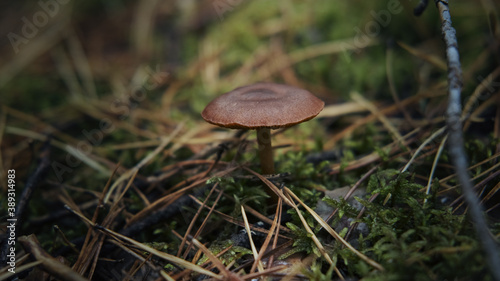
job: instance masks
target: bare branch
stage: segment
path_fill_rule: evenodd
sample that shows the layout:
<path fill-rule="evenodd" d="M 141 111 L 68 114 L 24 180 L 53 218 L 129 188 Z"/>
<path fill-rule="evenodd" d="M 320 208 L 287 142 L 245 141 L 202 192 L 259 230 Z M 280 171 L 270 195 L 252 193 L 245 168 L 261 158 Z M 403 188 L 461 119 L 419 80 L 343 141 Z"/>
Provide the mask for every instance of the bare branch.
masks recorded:
<path fill-rule="evenodd" d="M 500 258 L 498 253 L 497 244 L 489 230 L 485 219 L 483 210 L 473 188 L 470 177 L 467 170 L 468 166 L 468 162 L 466 158 L 462 128 L 461 111 L 461 103 L 462 73 L 459 57 L 458 46 L 455 29 L 452 26 L 451 17 L 448 5 L 448 0 L 435 0 L 435 3 L 440 13 L 442 24 L 442 32 L 446 47 L 446 52 L 448 67 L 448 84 L 449 98 L 447 112 L 447 124 L 449 136 L 449 151 L 464 197 L 469 209 L 469 214 L 474 224 L 478 239 L 482 245 L 484 251 L 494 280 L 500 281 Z"/>
<path fill-rule="evenodd" d="M 424 12 L 428 5 L 428 0 L 420 0 L 420 3 L 414 9 L 414 14 L 415 16 L 419 16 Z"/>

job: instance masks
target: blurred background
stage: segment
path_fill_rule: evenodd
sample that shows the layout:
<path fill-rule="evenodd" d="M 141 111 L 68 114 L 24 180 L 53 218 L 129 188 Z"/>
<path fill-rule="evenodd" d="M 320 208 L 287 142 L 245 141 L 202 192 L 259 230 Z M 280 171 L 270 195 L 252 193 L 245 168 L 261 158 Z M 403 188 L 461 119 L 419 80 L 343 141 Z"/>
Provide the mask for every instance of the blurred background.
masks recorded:
<path fill-rule="evenodd" d="M 278 158 L 282 168 L 294 169 L 293 162 L 283 152 L 294 151 L 320 154 L 320 159 L 332 161 L 328 167 L 333 179 L 321 183 L 326 190 L 353 184 L 374 164 L 399 169 L 409 160 L 411 154 L 435 131 L 444 126 L 447 92 L 445 47 L 441 35 L 441 22 L 433 0 L 419 18 L 412 13 L 419 1 L 400 0 L 352 1 L 332 0 L 136 0 L 61 0 L 15 1 L 2 0 L 0 4 L 0 168 L 4 177 L 7 169 L 16 169 L 20 190 L 36 166 L 45 142 L 50 139 L 52 147 L 47 178 L 29 206 L 30 224 L 38 234 L 51 233 L 51 225 L 43 222 L 59 219 L 50 213 L 55 210 L 65 213 L 60 202 L 81 204 L 97 198 L 103 188 L 119 162 L 118 175 L 125 174 L 158 147 L 166 148 L 155 152 L 155 159 L 140 167 L 139 179 L 147 181 L 181 161 L 200 154 L 223 141 L 234 139 L 234 132 L 216 129 L 202 120 L 200 113 L 212 99 L 239 86 L 265 81 L 289 84 L 306 89 L 326 102 L 325 110 L 316 118 L 276 136 L 276 146 L 282 146 Z M 473 165 L 499 153 L 500 116 L 498 98 L 499 35 L 498 0 L 450 0 L 452 19 L 457 35 L 463 70 L 463 100 L 468 118 L 466 124 L 469 158 Z M 127 219 L 142 209 L 143 203 L 156 200 L 151 194 L 161 194 L 168 189 L 161 184 L 173 185 L 193 175 L 181 170 L 169 184 L 155 182 L 145 190 L 131 196 Z M 412 170 L 417 180 L 426 185 L 435 152 L 441 143 L 439 139 L 430 143 L 425 155 Z M 448 177 L 453 172 L 447 157 L 443 156 L 444 163 L 435 175 L 447 179 L 440 183 L 457 195 L 456 182 Z M 88 230 L 82 222 L 78 227 L 67 221 L 59 221 L 67 230 L 68 237 L 79 237 Z M 485 204 L 498 219 L 497 196 Z M 479 180 L 489 176 L 478 169 Z M 1 181 L 2 194 L 6 192 L 5 180 Z M 319 198 L 319 190 L 310 201 L 314 203 Z M 146 241 L 160 232 L 144 236 Z M 343 173 L 347 166 L 354 174 Z M 50 245 L 50 237 L 41 242 Z M 250 155 L 244 160 L 253 161 Z"/>
<path fill-rule="evenodd" d="M 158 89 L 148 92 L 146 104 L 150 102 L 167 108 L 172 100 L 180 101 L 185 113 L 199 112 L 207 102 L 217 95 L 241 85 L 267 80 L 292 84 L 306 88 L 330 103 L 346 100 L 352 90 L 360 91 L 369 99 L 390 98 L 386 67 L 387 52 L 391 53 L 391 70 L 395 87 L 402 98 L 411 95 L 429 86 L 430 79 L 443 74 L 443 45 L 440 34 L 440 22 L 434 5 L 420 17 L 415 17 L 412 12 L 418 1 L 321 1 L 317 0 L 272 2 L 256 0 L 241 0 L 127 1 L 123 0 L 95 1 L 47 0 L 43 1 L 2 1 L 0 85 L 2 89 L 2 102 L 16 108 L 46 114 L 43 108 L 66 104 L 74 98 L 91 99 L 126 95 L 140 70 L 157 75 Z M 496 34 L 496 9 L 494 0 L 478 1 L 454 1 L 451 10 L 459 41 L 467 82 L 475 75 L 497 61 L 486 58 L 484 51 L 493 48 Z M 470 71 L 468 65 L 481 65 L 474 68 Z"/>
<path fill-rule="evenodd" d="M 389 98 L 386 70 L 386 53 L 392 52 L 391 65 L 396 88 L 402 97 L 414 94 L 429 84 L 428 78 L 442 75 L 443 44 L 440 37 L 440 23 L 434 5 L 420 17 L 413 16 L 413 10 L 418 1 L 279 1 L 241 0 L 127 1 L 123 0 L 95 1 L 48 0 L 43 1 L 2 1 L 1 34 L 1 72 L 2 102 L 16 108 L 46 114 L 44 107 L 67 104 L 73 98 L 91 99 L 125 95 L 139 70 L 159 74 L 162 80 L 158 88 L 148 93 L 145 105 L 152 101 L 159 106 L 167 106 L 171 100 L 181 101 L 187 113 L 198 112 L 208 100 L 221 93 L 241 85 L 267 80 L 292 84 L 309 89 L 329 103 L 345 100 L 352 90 L 361 91 L 368 98 Z M 496 12 L 493 1 L 454 1 L 452 8 L 453 21 L 456 27 L 465 68 L 474 62 L 493 40 Z"/>
<path fill-rule="evenodd" d="M 51 130 L 59 131 L 65 137 L 64 142 L 74 143 L 87 139 L 83 130 L 91 134 L 97 129 L 105 134 L 93 136 L 104 143 L 153 139 L 172 130 L 180 122 L 187 122 L 187 128 L 205 125 L 199 114 L 211 99 L 237 87 L 261 81 L 284 83 L 307 89 L 331 105 L 356 102 L 352 112 L 367 111 L 366 106 L 360 105 L 360 98 L 377 106 L 419 95 L 435 98 L 423 98 L 406 108 L 405 121 L 411 116 L 430 120 L 442 118 L 446 102 L 446 62 L 437 9 L 432 5 L 418 18 L 412 13 L 419 1 L 319 1 L 205 0 L 161 1 L 153 0 L 131 1 L 120 0 L 100 1 L 43 0 L 39 1 L 2 1 L 0 23 L 0 101 L 10 113 L 7 122 L 30 122 L 25 129 L 38 125 L 37 133 L 46 134 Z M 497 2 L 490 0 L 472 1 L 453 1 L 451 11 L 458 38 L 464 72 L 464 96 L 469 95 L 498 64 L 498 40 Z M 331 150 L 340 138 L 331 137 L 358 118 L 349 114 L 336 118 L 341 112 L 332 108 L 324 112 L 321 127 L 316 134 Z M 409 131 L 417 125 L 402 123 L 402 132 Z M 486 118 L 484 125 L 492 129 L 491 120 Z M 494 90 L 480 96 L 486 101 Z M 193 143 L 189 148 L 195 151 L 201 148 Z M 112 160 L 119 161 L 121 156 L 113 155 Z M 313 122 L 302 126 L 315 128 Z"/>

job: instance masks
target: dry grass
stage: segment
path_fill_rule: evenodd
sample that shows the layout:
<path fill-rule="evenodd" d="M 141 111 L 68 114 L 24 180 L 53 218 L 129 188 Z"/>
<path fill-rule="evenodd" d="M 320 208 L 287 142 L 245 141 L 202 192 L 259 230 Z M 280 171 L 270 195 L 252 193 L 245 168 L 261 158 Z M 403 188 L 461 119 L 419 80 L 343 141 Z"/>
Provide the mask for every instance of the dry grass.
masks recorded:
<path fill-rule="evenodd" d="M 28 280 L 101 280 L 194 280 L 202 276 L 215 280 L 296 280 L 321 278 L 382 280 L 392 272 L 388 262 L 366 247 L 355 247 L 349 237 L 357 223 L 340 232 L 333 224 L 340 209 L 333 209 L 326 220 L 313 207 L 324 191 L 350 185 L 347 200 L 357 188 L 365 188 L 378 171 L 394 170 L 403 176 L 406 171 L 428 197 L 416 198 L 423 210 L 439 198 L 458 216 L 467 213 L 445 148 L 446 65 L 434 7 L 430 7 L 421 19 L 411 17 L 413 3 L 398 2 L 401 8 L 377 34 L 363 39 L 356 32 L 374 22 L 373 14 L 389 9 L 384 0 L 362 5 L 339 3 L 334 10 L 327 1 L 243 1 L 222 14 L 214 9 L 216 4 L 239 1 L 142 1 L 76 2 L 63 5 L 16 54 L 9 40 L 1 45 L 0 83 L 2 108 L 0 112 L 1 232 L 6 234 L 7 170 L 16 170 L 16 205 L 24 206 L 17 227 L 18 242 L 16 272 Z M 500 106 L 498 96 L 498 1 L 458 1 L 452 5 L 461 46 L 464 72 L 464 128 L 475 187 L 492 224 L 491 233 L 498 239 L 499 206 Z M 265 177 L 258 173 L 254 135 L 250 132 L 233 132 L 215 128 L 201 120 L 199 113 L 210 100 L 225 91 L 258 81 L 274 81 L 307 88 L 328 104 L 316 119 L 291 129 L 275 131 L 276 157 L 281 174 Z M 17 3 L 2 4 L 14 12 L 2 19 L 2 31 L 22 34 L 20 19 L 44 10 L 39 6 Z M 472 244 L 460 244 L 453 247 L 435 248 L 435 252 L 423 251 L 427 256 L 472 251 Z M 390 208 L 391 195 L 379 199 L 376 194 L 366 194 L 366 200 Z M 302 251 L 289 256 L 303 237 L 309 237 L 312 252 Z M 430 280 L 444 278 L 426 264 L 422 272 Z M 265 189 L 278 195 L 277 205 L 267 202 Z M 368 217 L 369 208 L 362 208 L 356 215 L 359 220 Z M 0 281 L 11 276 L 6 267 L 0 269 Z M 300 223 L 301 236 L 291 223 Z M 406 260 L 409 266 L 417 263 L 413 257 Z M 50 161 L 48 166 L 40 169 L 42 161 Z M 478 275 L 488 278 L 483 267 Z M 32 195 L 21 192 L 31 187 Z"/>

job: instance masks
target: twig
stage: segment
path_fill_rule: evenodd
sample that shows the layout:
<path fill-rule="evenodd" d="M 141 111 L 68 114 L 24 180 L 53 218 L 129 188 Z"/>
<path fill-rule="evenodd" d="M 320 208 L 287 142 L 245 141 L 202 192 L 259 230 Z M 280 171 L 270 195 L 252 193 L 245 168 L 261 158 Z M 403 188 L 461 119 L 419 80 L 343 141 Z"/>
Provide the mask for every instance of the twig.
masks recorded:
<path fill-rule="evenodd" d="M 425 10 L 428 5 L 428 0 L 420 0 L 420 3 L 414 9 L 414 15 L 416 16 L 420 16 Z"/>
<path fill-rule="evenodd" d="M 74 271 L 66 265 L 58 261 L 43 250 L 40 245 L 36 237 L 32 234 L 28 236 L 23 236 L 19 238 L 19 241 L 23 246 L 27 252 L 31 253 L 36 260 L 41 262 L 41 266 L 45 271 L 49 273 L 53 276 L 61 280 L 74 281 L 84 281 L 88 280 Z"/>
<path fill-rule="evenodd" d="M 493 239 L 486 222 L 482 208 L 478 199 L 474 192 L 470 177 L 467 169 L 468 165 L 464 148 L 464 142 L 462 133 L 461 106 L 461 99 L 462 75 L 455 29 L 453 28 L 447 0 L 435 0 L 435 3 L 440 13 L 442 24 L 442 32 L 446 47 L 446 52 L 448 67 L 448 84 L 449 98 L 447 112 L 447 124 L 449 136 L 449 152 L 456 171 L 458 180 L 462 187 L 462 192 L 469 209 L 469 214 L 473 222 L 478 238 L 487 256 L 487 260 L 494 280 L 500 281 L 500 258 L 498 254 L 497 245 Z"/>
<path fill-rule="evenodd" d="M 47 171 L 50 166 L 50 160 L 49 162 L 50 152 L 50 138 L 45 143 L 41 150 L 39 159 L 39 163 L 36 169 L 32 175 L 28 179 L 26 183 L 19 202 L 16 209 L 16 216 L 18 220 L 18 224 L 20 224 L 19 222 L 22 218 L 32 194 L 36 186 L 43 178 L 46 174 Z"/>
<path fill-rule="evenodd" d="M 107 235 L 111 238 L 119 242 L 125 242 L 133 245 L 138 249 L 149 253 L 166 260 L 177 265 L 191 270 L 214 278 L 220 281 L 221 277 L 218 275 L 199 266 L 185 260 L 161 251 L 155 249 L 147 245 L 141 243 L 128 237 L 118 233 L 103 226 L 94 223 L 82 214 L 70 208 L 69 206 L 65 205 L 65 208 L 78 217 L 85 223 L 91 227 L 101 231 Z"/>
<path fill-rule="evenodd" d="M 162 208 L 155 212 L 131 224 L 119 232 L 121 234 L 125 236 L 132 237 L 136 235 L 139 232 L 161 221 L 165 221 L 169 218 L 182 211 L 183 207 L 189 206 L 193 203 L 191 199 L 188 195 L 184 195 L 175 200 L 175 202 Z M 195 193 L 197 194 L 204 192 L 206 188 L 204 187 Z"/>

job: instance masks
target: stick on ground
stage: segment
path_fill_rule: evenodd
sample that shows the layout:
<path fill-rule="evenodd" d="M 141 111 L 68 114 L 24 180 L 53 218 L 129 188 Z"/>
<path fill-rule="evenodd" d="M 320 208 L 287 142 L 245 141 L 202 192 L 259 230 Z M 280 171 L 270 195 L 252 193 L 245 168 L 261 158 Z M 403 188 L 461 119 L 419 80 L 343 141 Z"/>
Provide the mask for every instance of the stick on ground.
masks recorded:
<path fill-rule="evenodd" d="M 490 232 L 479 200 L 474 191 L 470 176 L 467 170 L 468 164 L 464 147 L 464 142 L 462 129 L 461 110 L 461 101 L 462 73 L 455 28 L 452 27 L 451 17 L 448 5 L 448 0 L 434 0 L 440 14 L 442 25 L 442 33 L 446 46 L 446 53 L 448 68 L 448 85 L 449 98 L 446 119 L 449 137 L 449 152 L 460 184 L 462 188 L 463 195 L 469 209 L 469 214 L 474 224 L 478 239 L 482 245 L 485 252 L 492 276 L 494 280 L 500 281 L 500 258 L 497 244 Z M 425 5 L 419 5 L 421 12 L 425 9 Z M 421 0 L 421 4 L 426 2 Z"/>

